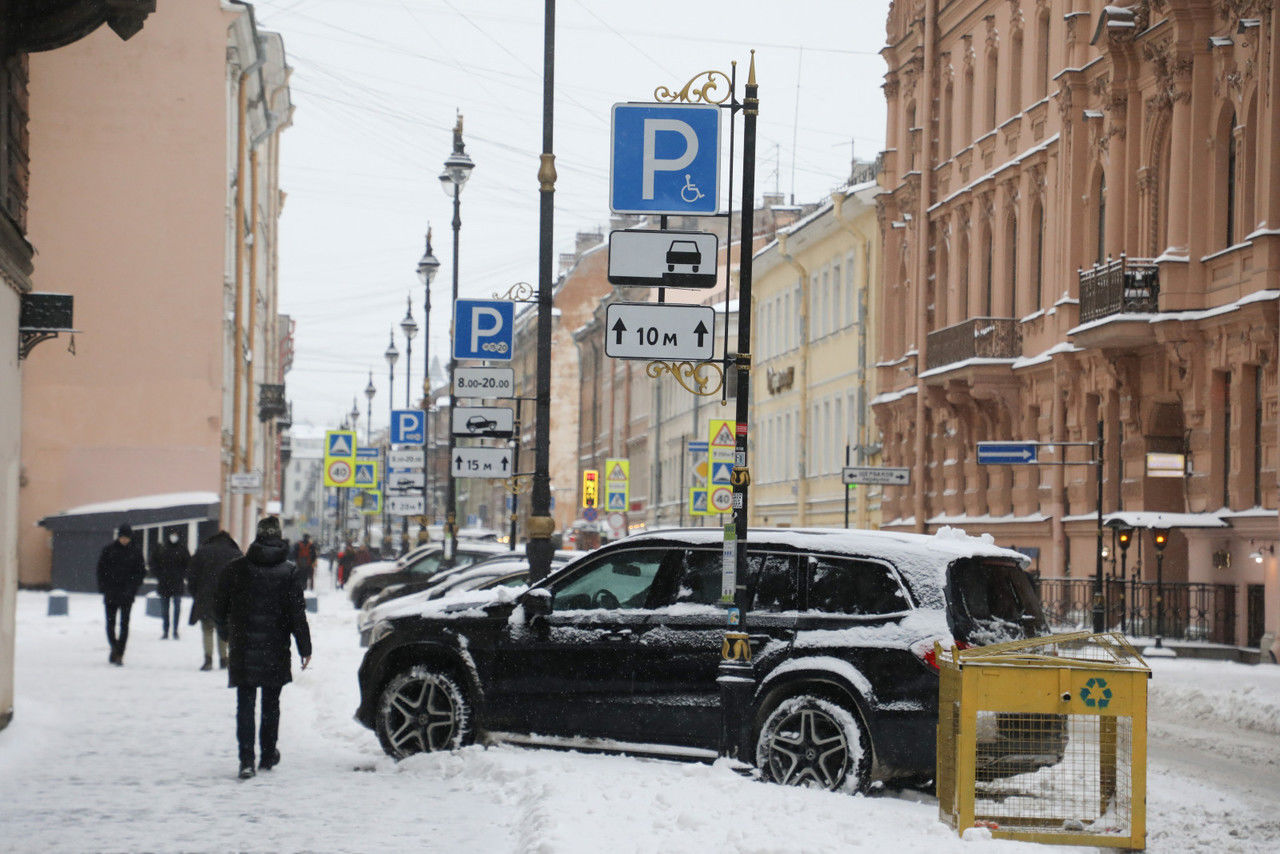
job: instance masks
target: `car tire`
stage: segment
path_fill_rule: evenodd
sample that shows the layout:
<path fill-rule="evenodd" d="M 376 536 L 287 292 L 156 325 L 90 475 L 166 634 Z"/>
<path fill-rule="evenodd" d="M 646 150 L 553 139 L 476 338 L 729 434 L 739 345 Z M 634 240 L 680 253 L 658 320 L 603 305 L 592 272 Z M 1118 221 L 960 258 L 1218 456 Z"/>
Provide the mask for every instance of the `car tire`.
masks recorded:
<path fill-rule="evenodd" d="M 374 727 L 385 752 L 397 760 L 416 753 L 458 749 L 473 740 L 473 709 L 465 693 L 451 675 L 426 665 L 416 665 L 394 676 L 383 689 L 379 699 Z"/>
<path fill-rule="evenodd" d="M 765 715 L 758 734 L 756 746 L 756 764 L 767 779 L 785 785 L 792 785 L 855 793 L 865 792 L 869 784 L 871 749 L 869 738 L 857 712 L 843 704 L 819 695 L 803 693 L 784 698 Z"/>

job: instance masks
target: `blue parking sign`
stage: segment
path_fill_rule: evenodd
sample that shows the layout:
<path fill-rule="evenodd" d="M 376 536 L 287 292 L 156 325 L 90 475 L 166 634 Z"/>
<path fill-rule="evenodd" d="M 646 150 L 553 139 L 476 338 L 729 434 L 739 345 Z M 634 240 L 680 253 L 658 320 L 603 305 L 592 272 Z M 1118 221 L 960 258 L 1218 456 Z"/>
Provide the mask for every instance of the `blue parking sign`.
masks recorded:
<path fill-rule="evenodd" d="M 390 444 L 404 444 L 421 445 L 425 443 L 425 416 L 423 410 L 413 409 L 397 409 L 392 411 Z"/>
<path fill-rule="evenodd" d="M 514 324 L 514 302 L 494 300 L 458 299 L 455 304 L 453 354 L 455 359 L 476 359 L 500 361 L 509 361 L 513 358 Z"/>
<path fill-rule="evenodd" d="M 718 182 L 720 170 L 719 108 L 715 106 L 636 103 L 620 103 L 613 106 L 610 187 L 610 207 L 615 213 L 715 214 L 718 203 Z"/>

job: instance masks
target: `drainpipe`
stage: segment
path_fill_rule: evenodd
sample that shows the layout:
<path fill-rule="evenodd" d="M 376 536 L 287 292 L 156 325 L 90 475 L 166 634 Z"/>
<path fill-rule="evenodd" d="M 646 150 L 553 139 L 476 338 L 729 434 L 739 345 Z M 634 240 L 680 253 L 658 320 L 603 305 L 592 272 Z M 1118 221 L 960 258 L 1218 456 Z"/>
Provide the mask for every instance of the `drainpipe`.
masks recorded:
<path fill-rule="evenodd" d="M 779 257 L 798 272 L 801 284 L 798 310 L 800 322 L 800 376 L 796 383 L 800 393 L 800 403 L 798 419 L 799 428 L 797 437 L 799 466 L 797 488 L 797 526 L 804 526 L 807 522 L 808 509 L 807 444 L 810 433 L 808 372 L 809 352 L 809 275 L 805 267 L 790 254 L 787 246 L 789 233 L 780 231 L 776 236 Z"/>
<path fill-rule="evenodd" d="M 915 363 L 916 413 L 914 437 L 913 512 L 915 518 L 914 531 L 922 533 L 926 532 L 927 504 L 925 470 L 928 428 L 925 395 L 920 385 L 919 374 L 927 362 L 927 335 L 926 320 L 927 308 L 926 287 L 929 258 L 929 209 L 932 196 L 932 161 L 930 156 L 934 101 L 934 73 L 937 64 L 936 35 L 938 0 L 928 0 L 924 17 L 924 72 L 921 76 L 922 93 L 920 126 L 923 130 L 920 141 L 921 151 L 920 190 L 915 214 L 916 226 L 916 264 L 918 279 L 915 283 L 916 355 Z"/>

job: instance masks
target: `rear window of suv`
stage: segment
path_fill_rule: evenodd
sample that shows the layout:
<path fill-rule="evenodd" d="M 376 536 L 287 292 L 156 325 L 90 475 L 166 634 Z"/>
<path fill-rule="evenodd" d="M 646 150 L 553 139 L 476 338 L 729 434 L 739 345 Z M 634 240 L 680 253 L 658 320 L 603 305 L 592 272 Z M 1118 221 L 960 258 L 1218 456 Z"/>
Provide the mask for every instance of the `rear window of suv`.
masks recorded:
<path fill-rule="evenodd" d="M 949 572 L 948 591 L 949 605 L 956 620 L 957 634 L 966 636 L 965 640 L 984 644 L 1016 639 L 1047 632 L 1047 624 L 1037 595 L 1027 574 L 1013 562 L 988 559 L 962 559 L 954 563 Z"/>

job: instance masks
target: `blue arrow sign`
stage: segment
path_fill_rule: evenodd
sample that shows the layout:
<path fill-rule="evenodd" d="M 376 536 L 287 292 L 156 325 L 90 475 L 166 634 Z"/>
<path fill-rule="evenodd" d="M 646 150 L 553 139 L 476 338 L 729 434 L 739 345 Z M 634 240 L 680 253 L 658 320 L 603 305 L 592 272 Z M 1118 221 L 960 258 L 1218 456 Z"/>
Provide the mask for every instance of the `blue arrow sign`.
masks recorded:
<path fill-rule="evenodd" d="M 1029 442 L 989 441 L 977 443 L 977 462 L 981 464 L 1035 464 L 1037 460 L 1038 444 Z"/>

